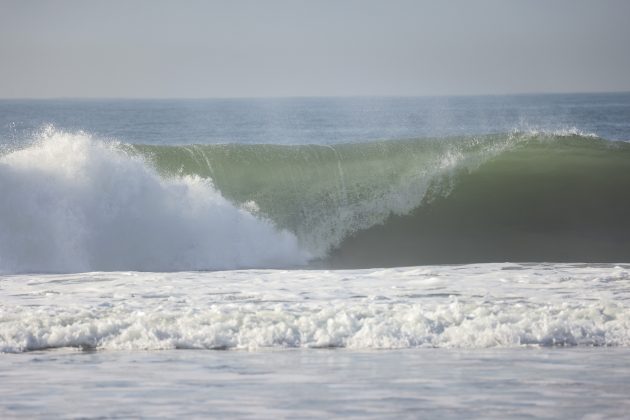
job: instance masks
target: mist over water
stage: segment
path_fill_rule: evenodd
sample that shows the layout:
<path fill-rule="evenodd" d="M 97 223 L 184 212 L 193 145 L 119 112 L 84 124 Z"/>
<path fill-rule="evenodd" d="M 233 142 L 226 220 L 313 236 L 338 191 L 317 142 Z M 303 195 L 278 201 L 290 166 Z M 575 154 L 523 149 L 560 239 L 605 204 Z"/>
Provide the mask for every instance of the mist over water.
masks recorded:
<path fill-rule="evenodd" d="M 554 131 L 575 128 L 584 133 L 594 133 L 609 140 L 629 140 L 630 93 L 610 94 L 531 95 L 447 97 L 285 98 L 265 99 L 135 100 L 0 100 L 0 144 L 17 143 L 30 139 L 43 126 L 52 124 L 58 129 L 68 132 L 85 131 L 98 138 L 115 139 L 125 143 L 175 145 L 231 143 L 266 144 L 330 144 L 411 138 L 449 137 L 536 130 Z"/>

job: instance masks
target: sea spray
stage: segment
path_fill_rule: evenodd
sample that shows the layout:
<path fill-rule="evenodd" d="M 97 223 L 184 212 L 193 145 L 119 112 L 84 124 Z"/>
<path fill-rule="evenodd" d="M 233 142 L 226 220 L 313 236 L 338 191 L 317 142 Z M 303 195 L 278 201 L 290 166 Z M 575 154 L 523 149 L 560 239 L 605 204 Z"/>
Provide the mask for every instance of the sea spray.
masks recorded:
<path fill-rule="evenodd" d="M 194 270 L 257 267 L 295 266 L 306 263 L 307 254 L 299 249 L 295 235 L 276 229 L 272 222 L 253 215 L 243 208 L 232 205 L 213 187 L 211 180 L 194 175 L 162 178 L 141 158 L 122 151 L 119 144 L 99 141 L 82 132 L 68 133 L 52 129 L 44 131 L 40 139 L 32 146 L 0 156 L 0 272 L 70 272 L 100 270 Z"/>

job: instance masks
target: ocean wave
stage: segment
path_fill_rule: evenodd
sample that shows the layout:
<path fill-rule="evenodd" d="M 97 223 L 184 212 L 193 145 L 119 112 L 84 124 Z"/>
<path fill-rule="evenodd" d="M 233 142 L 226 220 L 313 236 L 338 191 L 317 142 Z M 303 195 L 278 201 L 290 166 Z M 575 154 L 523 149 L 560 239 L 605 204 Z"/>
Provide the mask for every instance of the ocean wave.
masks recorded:
<path fill-rule="evenodd" d="M 295 267 L 309 263 L 315 267 L 352 268 L 425 264 L 513 261 L 625 261 L 630 253 L 630 145 L 623 142 L 612 142 L 571 128 L 554 132 L 531 130 L 471 137 L 395 140 L 333 145 L 304 145 L 240 144 L 165 146 L 132 145 L 96 139 L 83 132 L 68 133 L 48 127 L 30 146 L 0 156 L 0 270 L 6 272 L 68 272 L 98 270 L 192 270 L 255 267 Z"/>
<path fill-rule="evenodd" d="M 166 176 L 195 174 L 210 178 L 226 197 L 236 203 L 253 203 L 259 213 L 297 235 L 301 245 L 326 266 L 349 268 L 444 263 L 510 261 L 625 261 L 630 253 L 630 223 L 625 215 L 630 212 L 630 148 L 627 143 L 607 141 L 592 134 L 569 128 L 552 131 L 531 129 L 483 136 L 431 139 L 395 140 L 355 144 L 289 146 L 273 145 L 246 145 L 134 146 L 134 151 L 145 156 Z"/>

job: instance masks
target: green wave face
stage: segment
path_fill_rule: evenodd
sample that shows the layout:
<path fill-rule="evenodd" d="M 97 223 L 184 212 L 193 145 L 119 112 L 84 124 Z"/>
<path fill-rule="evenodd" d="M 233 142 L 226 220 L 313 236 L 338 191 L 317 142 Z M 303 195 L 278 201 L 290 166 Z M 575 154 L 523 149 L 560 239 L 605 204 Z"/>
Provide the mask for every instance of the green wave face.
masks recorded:
<path fill-rule="evenodd" d="M 303 245 L 316 255 L 323 256 L 353 233 L 383 222 L 392 214 L 407 214 L 421 203 L 427 191 L 437 178 L 450 177 L 455 171 L 478 166 L 499 144 L 496 139 L 411 140 L 325 146 L 319 145 L 292 146 L 227 144 L 179 147 L 159 146 L 134 146 L 135 150 L 148 157 L 164 176 L 192 175 L 210 178 L 225 197 L 250 209 L 254 209 L 262 216 L 275 222 L 277 226 L 295 232 Z"/>
<path fill-rule="evenodd" d="M 302 245 L 334 267 L 356 267 L 487 261 L 601 261 L 626 260 L 630 250 L 630 145 L 574 134 L 515 134 L 470 138 L 403 140 L 329 146 L 312 145 L 298 146 L 260 145 L 129 146 L 151 161 L 163 176 L 193 175 L 211 179 L 225 197 L 273 221 L 277 226 L 296 233 Z"/>

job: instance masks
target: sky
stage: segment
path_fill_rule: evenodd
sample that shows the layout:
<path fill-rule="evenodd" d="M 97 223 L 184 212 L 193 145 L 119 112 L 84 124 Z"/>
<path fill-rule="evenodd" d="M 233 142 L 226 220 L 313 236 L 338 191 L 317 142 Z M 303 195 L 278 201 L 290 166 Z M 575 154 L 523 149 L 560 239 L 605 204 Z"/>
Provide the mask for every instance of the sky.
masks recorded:
<path fill-rule="evenodd" d="M 232 0 L 218 1 L 170 0 L 71 0 L 0 0 L 0 98 L 185 98 L 323 96 L 406 96 L 573 92 L 630 91 L 630 0 L 453 0 L 449 1 L 393 0 Z"/>

